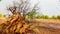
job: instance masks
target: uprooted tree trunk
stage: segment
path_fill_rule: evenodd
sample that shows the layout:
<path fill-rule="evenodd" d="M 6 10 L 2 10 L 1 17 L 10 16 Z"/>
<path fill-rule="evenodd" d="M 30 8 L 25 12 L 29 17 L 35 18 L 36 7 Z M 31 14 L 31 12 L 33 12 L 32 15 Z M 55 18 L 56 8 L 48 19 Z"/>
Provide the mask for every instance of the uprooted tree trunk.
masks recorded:
<path fill-rule="evenodd" d="M 32 28 L 30 28 L 32 24 L 28 24 L 25 18 L 25 17 L 30 11 L 35 10 L 36 7 L 36 5 L 33 7 L 33 9 L 29 11 L 29 7 L 31 6 L 29 5 L 29 1 L 27 0 L 26 1 L 20 0 L 21 3 L 16 3 L 20 6 L 17 7 L 17 6 L 15 6 L 15 2 L 13 7 L 9 7 L 8 10 L 10 10 L 12 12 L 13 15 L 8 18 L 7 19 L 6 23 L 2 23 L 0 27 L 0 32 L 1 34 L 27 34 L 27 33 L 30 33 L 31 34 L 34 33 L 35 34 L 36 32 L 33 31 Z M 20 14 L 23 13 L 23 16 Z M 17 11 L 18 8 L 18 11 Z M 28 12 L 28 13 L 25 12 Z M 29 12 L 28 11 L 29 11 Z"/>
<path fill-rule="evenodd" d="M 20 13 L 17 13 L 13 15 L 9 18 L 8 19 L 7 23 L 5 23 L 1 24 L 0 31 L 1 34 L 26 34 L 30 32 L 31 34 L 33 31 L 34 33 L 34 31 L 30 29 L 31 24 L 27 24 L 23 17 L 22 17 Z M 30 31 L 32 31 L 31 33 Z"/>
<path fill-rule="evenodd" d="M 21 2 L 20 4 L 18 3 L 19 6 L 18 7 L 17 6 L 15 6 L 15 3 L 13 7 L 9 7 L 8 10 L 10 10 L 12 12 L 13 15 L 12 16 L 9 16 L 9 18 L 6 19 L 6 21 L 4 21 L 2 20 L 3 22 L 0 24 L 0 34 L 37 34 L 36 31 L 33 30 L 36 25 L 35 25 L 36 23 L 35 23 L 36 21 L 34 20 L 28 21 L 31 22 L 31 23 L 27 23 L 26 19 L 25 20 L 26 12 L 28 12 L 27 15 L 29 13 L 28 11 L 29 11 L 29 7 L 31 6 L 28 4 L 28 1 L 26 0 L 26 1 L 23 1 L 23 0 L 20 1 Z M 56 25 L 55 24 L 46 24 L 46 23 L 43 23 L 41 22 L 41 23 L 39 23 L 39 27 L 40 27 L 40 29 L 38 34 L 60 34 L 60 28 Z M 36 5 L 33 8 L 32 10 L 35 10 Z M 21 15 L 21 12 L 23 13 L 23 16 Z M 18 11 L 16 11 L 17 9 L 18 8 Z M 34 22 L 33 24 L 32 22 Z M 55 27 L 55 26 L 57 26 L 57 27 Z M 56 28 L 55 30 L 54 28 Z M 51 26 L 51 25 L 53 25 Z M 23 9 L 24 8 L 24 9 Z M 31 11 L 31 10 L 30 10 Z M 32 24 L 31 23 L 32 23 Z M 38 25 L 38 24 L 37 25 Z M 53 26 L 54 26 L 54 27 Z M 58 27 L 58 28 L 57 28 Z"/>

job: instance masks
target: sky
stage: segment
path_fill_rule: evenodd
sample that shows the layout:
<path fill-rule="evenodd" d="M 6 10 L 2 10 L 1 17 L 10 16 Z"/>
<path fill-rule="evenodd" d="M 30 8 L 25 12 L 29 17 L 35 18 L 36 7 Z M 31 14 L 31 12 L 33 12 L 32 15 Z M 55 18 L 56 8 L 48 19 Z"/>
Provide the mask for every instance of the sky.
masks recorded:
<path fill-rule="evenodd" d="M 40 2 L 40 6 L 41 10 L 40 10 L 42 13 L 50 16 L 55 15 L 60 15 L 60 4 L 59 0 L 41 0 Z"/>
<path fill-rule="evenodd" d="M 59 0 L 31 0 L 32 5 L 38 3 L 39 3 L 40 10 L 38 12 L 42 14 L 50 16 L 55 15 L 60 15 L 60 4 Z M 8 13 L 6 9 L 8 8 L 5 8 L 11 5 L 13 6 L 12 3 L 13 0 L 2 0 L 4 1 L 0 2 L 0 13 L 7 14 Z"/>

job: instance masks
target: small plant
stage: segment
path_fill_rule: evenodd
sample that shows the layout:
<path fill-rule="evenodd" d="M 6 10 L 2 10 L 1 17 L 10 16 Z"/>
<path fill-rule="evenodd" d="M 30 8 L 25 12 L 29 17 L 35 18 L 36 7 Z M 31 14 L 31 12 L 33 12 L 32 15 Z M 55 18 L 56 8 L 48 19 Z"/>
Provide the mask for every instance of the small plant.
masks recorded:
<path fill-rule="evenodd" d="M 1 19 L 2 18 L 5 18 L 6 16 L 7 15 L 0 14 Z"/>

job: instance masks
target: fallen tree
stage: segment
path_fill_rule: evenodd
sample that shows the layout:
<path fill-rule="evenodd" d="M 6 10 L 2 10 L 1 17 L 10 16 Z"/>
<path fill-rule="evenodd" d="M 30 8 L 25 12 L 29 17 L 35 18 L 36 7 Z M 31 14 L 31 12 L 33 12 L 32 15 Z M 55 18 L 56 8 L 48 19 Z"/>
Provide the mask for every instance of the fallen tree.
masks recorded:
<path fill-rule="evenodd" d="M 28 4 L 29 3 L 28 0 L 24 1 L 23 0 L 20 0 L 21 3 L 17 3 L 18 4 L 18 7 L 16 6 L 16 4 L 14 3 L 14 6 L 13 7 L 9 7 L 8 10 L 10 10 L 12 12 L 12 16 L 9 16 L 8 18 L 4 19 L 1 20 L 1 22 L 0 22 L 1 24 L 0 24 L 0 34 L 60 34 L 60 28 L 58 27 L 59 25 L 58 24 L 57 25 L 53 23 L 45 23 L 45 22 L 43 23 L 41 22 L 40 23 L 37 23 L 38 21 L 37 20 L 27 20 L 27 19 L 25 19 L 25 16 L 28 15 L 30 13 L 30 11 L 32 11 L 32 10 L 39 10 L 34 8 L 36 8 L 37 4 L 33 7 L 33 9 L 29 10 L 30 4 Z M 37 29 L 35 30 L 35 28 L 37 28 L 38 26 L 39 30 L 37 31 Z M 23 13 L 22 15 L 21 13 Z M 17 11 L 18 8 L 18 11 Z M 25 13 L 28 12 L 28 13 Z M 2 22 L 2 23 L 1 22 Z M 51 26 L 52 25 L 52 26 Z"/>
<path fill-rule="evenodd" d="M 29 34 L 27 33 L 33 34 L 31 33 L 35 34 L 36 32 L 33 31 L 31 27 L 33 25 L 30 23 L 29 22 L 26 18 L 25 20 L 25 16 L 29 14 L 32 10 L 37 10 L 35 9 L 37 5 L 37 3 L 30 11 L 29 7 L 30 8 L 29 0 L 25 0 L 24 2 L 24 0 L 20 0 L 20 3 L 15 3 L 14 1 L 14 6 L 12 7 L 6 8 L 11 11 L 12 15 L 13 16 L 8 16 L 10 17 L 6 18 L 6 22 L 5 20 L 1 25 L 0 23 L 0 33 L 3 34 Z M 18 7 L 15 5 L 18 4 Z M 17 9 L 18 9 L 18 10 L 17 11 Z M 22 14 L 21 15 L 21 13 L 22 13 Z"/>

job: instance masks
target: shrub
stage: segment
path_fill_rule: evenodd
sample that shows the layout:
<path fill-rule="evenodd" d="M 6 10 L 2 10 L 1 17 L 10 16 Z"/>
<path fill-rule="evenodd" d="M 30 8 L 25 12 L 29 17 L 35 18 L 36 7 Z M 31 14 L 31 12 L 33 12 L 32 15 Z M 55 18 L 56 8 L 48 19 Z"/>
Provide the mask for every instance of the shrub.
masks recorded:
<path fill-rule="evenodd" d="M 57 19 L 60 19 L 60 16 L 57 16 Z"/>
<path fill-rule="evenodd" d="M 31 18 L 35 17 L 36 13 L 35 9 L 34 11 L 33 9 L 28 16 L 30 16 L 30 18 Z"/>
<path fill-rule="evenodd" d="M 43 17 L 46 19 L 48 19 L 50 17 L 46 15 L 46 16 Z"/>
<path fill-rule="evenodd" d="M 52 16 L 52 19 L 57 19 L 57 16 Z"/>
<path fill-rule="evenodd" d="M 5 18 L 6 16 L 7 15 L 0 14 L 0 17 Z"/>
<path fill-rule="evenodd" d="M 0 17 L 2 17 L 2 14 L 0 14 Z"/>
<path fill-rule="evenodd" d="M 42 15 L 40 16 L 36 16 L 36 18 L 41 18 L 48 19 L 50 17 L 46 15 Z"/>

